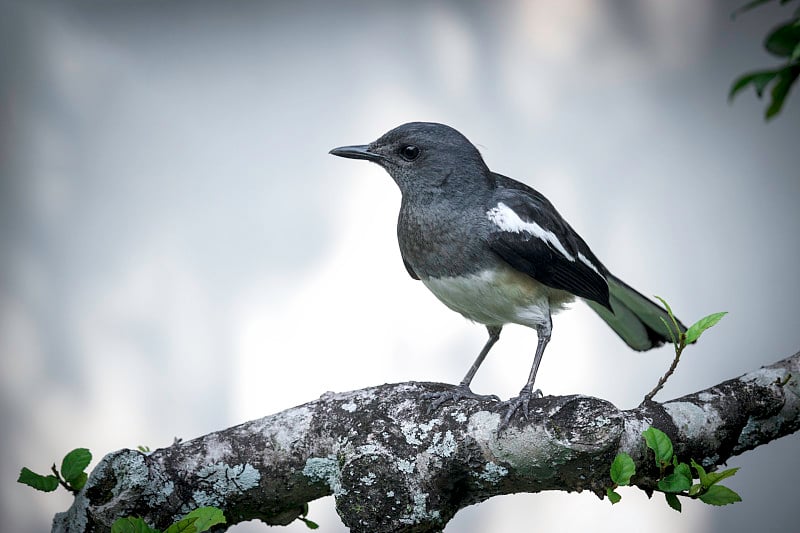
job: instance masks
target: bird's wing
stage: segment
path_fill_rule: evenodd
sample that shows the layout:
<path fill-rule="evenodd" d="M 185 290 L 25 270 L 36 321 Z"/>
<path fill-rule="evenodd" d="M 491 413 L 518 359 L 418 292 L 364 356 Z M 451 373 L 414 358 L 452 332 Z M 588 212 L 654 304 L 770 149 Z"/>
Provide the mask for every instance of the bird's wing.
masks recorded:
<path fill-rule="evenodd" d="M 495 176 L 501 179 L 486 214 L 491 230 L 487 241 L 491 249 L 514 268 L 529 275 L 547 286 L 567 291 L 580 297 L 594 301 L 610 309 L 608 284 L 606 280 L 606 270 L 581 238 L 560 215 L 546 198 L 536 191 L 502 176 Z"/>
<path fill-rule="evenodd" d="M 406 261 L 404 257 L 403 259 L 403 263 L 407 271 L 412 278 L 412 279 L 416 280 L 420 280 L 419 276 L 416 273 L 411 266 L 408 261 Z"/>

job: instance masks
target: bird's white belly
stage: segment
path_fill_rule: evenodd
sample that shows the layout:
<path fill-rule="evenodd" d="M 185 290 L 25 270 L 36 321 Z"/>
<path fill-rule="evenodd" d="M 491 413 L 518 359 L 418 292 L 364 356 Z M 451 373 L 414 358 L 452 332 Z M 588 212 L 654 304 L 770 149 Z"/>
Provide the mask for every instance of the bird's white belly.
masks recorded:
<path fill-rule="evenodd" d="M 515 323 L 531 327 L 550 326 L 550 314 L 561 310 L 565 304 L 573 300 L 574 296 L 563 291 L 547 287 L 530 277 L 508 267 L 507 269 L 488 270 L 466 276 L 422 279 L 423 284 L 441 301 L 451 309 L 474 321 L 487 325 L 500 326 L 509 323 Z"/>

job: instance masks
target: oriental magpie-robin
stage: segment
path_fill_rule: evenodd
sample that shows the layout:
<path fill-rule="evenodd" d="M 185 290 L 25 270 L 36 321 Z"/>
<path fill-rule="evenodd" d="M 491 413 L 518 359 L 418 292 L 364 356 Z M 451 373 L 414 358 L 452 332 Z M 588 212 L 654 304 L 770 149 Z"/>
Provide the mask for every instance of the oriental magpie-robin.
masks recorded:
<path fill-rule="evenodd" d="M 537 371 L 552 330 L 551 316 L 577 297 L 583 299 L 633 349 L 642 351 L 661 345 L 671 337 L 667 324 L 671 323 L 665 310 L 611 274 L 580 237 L 542 194 L 522 183 L 491 171 L 474 145 L 456 130 L 443 124 L 416 122 L 399 126 L 368 145 L 344 146 L 329 151 L 335 156 L 372 161 L 383 167 L 400 187 L 402 199 L 397 228 L 400 251 L 408 274 L 420 281 L 447 307 L 486 326 L 490 337 L 462 381 L 455 390 L 429 395 L 431 410 L 450 400 L 465 398 L 488 398 L 471 392 L 470 383 L 490 349 L 498 341 L 503 325 L 515 323 L 536 329 L 538 341 L 530 376 L 518 396 L 500 404 L 506 410 L 501 423 L 504 427 L 518 409 L 527 417 L 529 401 L 542 393 L 533 389 Z"/>

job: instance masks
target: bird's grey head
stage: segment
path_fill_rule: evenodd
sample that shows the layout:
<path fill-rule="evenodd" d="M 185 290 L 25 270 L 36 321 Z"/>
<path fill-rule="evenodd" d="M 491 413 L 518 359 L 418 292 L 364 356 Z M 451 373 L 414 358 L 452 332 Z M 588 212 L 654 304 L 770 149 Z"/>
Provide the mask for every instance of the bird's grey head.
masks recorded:
<path fill-rule="evenodd" d="M 411 122 L 402 125 L 388 132 L 370 144 L 339 147 L 330 151 L 331 154 L 342 157 L 368 160 L 379 164 L 392 176 L 404 195 L 408 194 L 432 192 L 445 188 L 450 192 L 469 189 L 479 181 L 485 180 L 489 172 L 477 148 L 457 130 L 439 123 Z"/>

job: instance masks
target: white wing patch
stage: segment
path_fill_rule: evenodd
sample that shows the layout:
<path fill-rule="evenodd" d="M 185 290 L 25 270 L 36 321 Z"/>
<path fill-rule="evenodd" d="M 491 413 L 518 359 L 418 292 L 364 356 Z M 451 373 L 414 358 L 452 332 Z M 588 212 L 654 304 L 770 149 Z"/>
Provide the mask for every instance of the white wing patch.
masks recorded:
<path fill-rule="evenodd" d="M 554 248 L 568 260 L 573 262 L 577 259 L 568 252 L 554 233 L 543 228 L 535 222 L 527 222 L 521 219 L 519 215 L 505 204 L 501 202 L 486 213 L 489 220 L 499 227 L 501 230 L 516 233 L 526 232 L 531 234 Z M 579 259 L 596 271 L 598 270 L 579 252 Z"/>
<path fill-rule="evenodd" d="M 600 276 L 603 277 L 598 270 L 583 254 L 579 252 L 578 255 L 578 259 L 594 271 Z"/>

